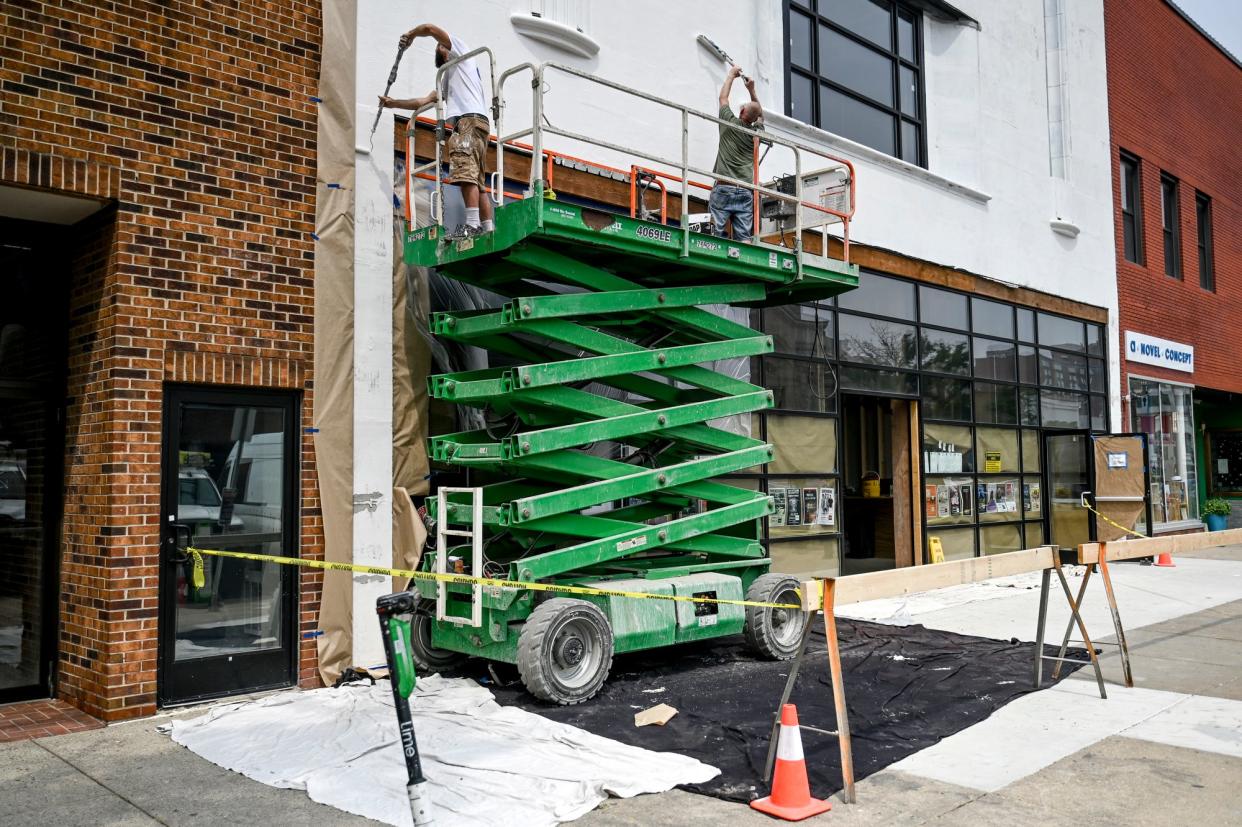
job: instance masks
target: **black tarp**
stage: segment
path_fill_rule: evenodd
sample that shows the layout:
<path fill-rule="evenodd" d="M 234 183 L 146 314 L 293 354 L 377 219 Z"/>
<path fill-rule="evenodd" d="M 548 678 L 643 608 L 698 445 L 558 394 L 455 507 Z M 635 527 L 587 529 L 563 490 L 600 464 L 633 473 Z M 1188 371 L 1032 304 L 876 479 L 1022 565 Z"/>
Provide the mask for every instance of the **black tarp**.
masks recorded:
<path fill-rule="evenodd" d="M 746 801 L 768 794 L 762 776 L 772 721 L 791 663 L 758 660 L 737 637 L 616 657 L 608 682 L 597 697 L 577 707 L 555 707 L 536 700 L 516 682 L 513 667 L 497 672 L 502 684 L 480 674 L 481 665 L 468 666 L 464 672 L 487 682 L 498 700 L 630 745 L 688 755 L 719 768 L 722 775 L 705 784 L 686 787 L 692 791 L 732 801 Z M 1033 643 L 994 640 L 928 629 L 920 625 L 896 626 L 844 619 L 837 621 L 857 780 L 984 719 L 1009 702 L 1033 691 Z M 830 731 L 836 728 L 822 620 L 817 620 L 792 697 L 802 724 Z M 841 789 L 839 751 L 836 737 L 804 730 L 802 736 L 813 795 L 823 798 Z M 679 713 L 665 726 L 634 727 L 633 713 L 660 703 L 670 703 Z M 1086 658 L 1086 650 L 1070 649 L 1070 656 Z M 1068 663 L 1061 678 L 1081 667 Z M 1045 687 L 1053 684 L 1045 667 Z"/>

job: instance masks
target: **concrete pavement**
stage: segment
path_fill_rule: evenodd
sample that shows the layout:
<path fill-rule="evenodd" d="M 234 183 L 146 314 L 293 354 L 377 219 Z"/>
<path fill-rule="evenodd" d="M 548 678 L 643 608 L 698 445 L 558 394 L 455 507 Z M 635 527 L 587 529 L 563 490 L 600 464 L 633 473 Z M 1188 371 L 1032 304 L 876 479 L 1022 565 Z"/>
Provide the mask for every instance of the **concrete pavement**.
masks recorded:
<path fill-rule="evenodd" d="M 819 823 L 989 825 L 1001 822 L 1075 825 L 1092 821 L 1143 824 L 1181 823 L 1192 817 L 1199 824 L 1238 824 L 1242 751 L 1242 655 L 1242 600 L 1193 611 L 1128 631 L 1138 695 L 1123 690 L 1115 653 L 1103 656 L 1112 713 L 1164 692 L 1161 709 L 1066 753 L 995 789 L 981 789 L 969 771 L 971 754 L 956 742 L 1005 743 L 1021 736 L 1029 745 L 1049 746 L 1057 731 L 1036 721 L 1028 733 L 999 714 L 911 758 L 924 760 L 943 753 L 943 774 L 961 780 L 960 784 L 891 767 L 858 783 L 858 804 L 848 805 L 835 798 L 833 812 L 814 820 Z M 374 823 L 310 801 L 302 791 L 272 789 L 200 759 L 155 730 L 166 716 L 71 735 L 0 745 L 0 825 L 129 825 L 162 824 L 370 824 Z M 744 806 L 677 791 L 607 802 L 577 822 L 587 827 L 611 825 L 697 825 L 774 823 Z M 1092 715 L 1092 704 L 1110 704 L 1091 697 L 1095 681 L 1089 670 L 1081 670 L 1062 694 L 1080 691 L 1083 716 Z M 1242 577 L 1242 547 L 1198 553 L 1193 557 L 1238 563 L 1236 576 Z M 1039 692 L 1008 705 L 1050 706 L 1066 699 Z M 986 601 L 976 612 L 1004 612 L 998 601 Z"/>

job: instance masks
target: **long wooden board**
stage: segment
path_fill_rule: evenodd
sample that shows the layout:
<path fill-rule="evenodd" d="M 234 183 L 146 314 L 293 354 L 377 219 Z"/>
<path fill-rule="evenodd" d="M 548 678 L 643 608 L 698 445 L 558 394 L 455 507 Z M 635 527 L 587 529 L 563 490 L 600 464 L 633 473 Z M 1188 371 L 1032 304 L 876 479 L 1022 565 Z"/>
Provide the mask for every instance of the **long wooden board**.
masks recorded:
<path fill-rule="evenodd" d="M 1037 548 L 921 566 L 872 572 L 836 578 L 836 604 L 842 604 L 899 596 L 981 581 L 993 578 L 1042 570 L 1053 565 L 1054 546 L 1046 546 Z"/>
<path fill-rule="evenodd" d="M 977 582 L 988 579 L 1044 570 L 1054 565 L 1055 546 L 1043 546 L 1037 548 L 942 563 L 858 574 L 834 579 L 836 586 L 836 601 L 838 605 L 899 596 Z M 1242 544 L 1242 529 L 1123 541 L 1085 544 L 1079 547 L 1077 556 L 1078 564 L 1098 563 L 1101 545 L 1105 548 L 1108 562 L 1155 556 L 1167 552 L 1174 555 L 1213 547 Z"/>
<path fill-rule="evenodd" d="M 1208 548 L 1238 544 L 1242 544 L 1242 528 L 1220 531 L 1110 542 L 1106 544 L 1090 543 L 1079 546 L 1079 563 L 1084 564 L 1098 562 L 1101 546 L 1105 547 L 1108 561 L 1126 560 L 1154 556 L 1167 552 L 1174 555 Z"/>

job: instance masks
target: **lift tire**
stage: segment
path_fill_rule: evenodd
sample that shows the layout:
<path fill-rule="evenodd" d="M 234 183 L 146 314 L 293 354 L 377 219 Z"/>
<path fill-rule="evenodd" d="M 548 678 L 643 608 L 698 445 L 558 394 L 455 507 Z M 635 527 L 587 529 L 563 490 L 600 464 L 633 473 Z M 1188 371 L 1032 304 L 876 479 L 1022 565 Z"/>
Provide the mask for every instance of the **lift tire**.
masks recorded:
<path fill-rule="evenodd" d="M 744 633 L 748 646 L 761 656 L 774 660 L 790 660 L 796 655 L 808 615 L 800 610 L 763 607 L 746 607 Z M 746 597 L 748 601 L 775 603 L 799 603 L 799 581 L 793 576 L 774 573 L 759 576 L 747 590 Z"/>
<path fill-rule="evenodd" d="M 419 597 L 416 602 L 411 624 L 411 637 L 410 646 L 412 657 L 416 667 L 420 673 L 436 672 L 455 668 L 466 661 L 466 655 L 448 650 L 436 648 L 431 644 L 431 628 L 434 623 L 434 601 Z"/>
<path fill-rule="evenodd" d="M 566 598 L 554 598 L 538 604 L 521 629 L 517 649 L 517 665 L 523 684 L 538 699 L 564 705 L 579 704 L 591 698 L 599 692 L 611 669 L 614 651 L 614 640 L 609 620 L 598 607 L 588 601 Z"/>

